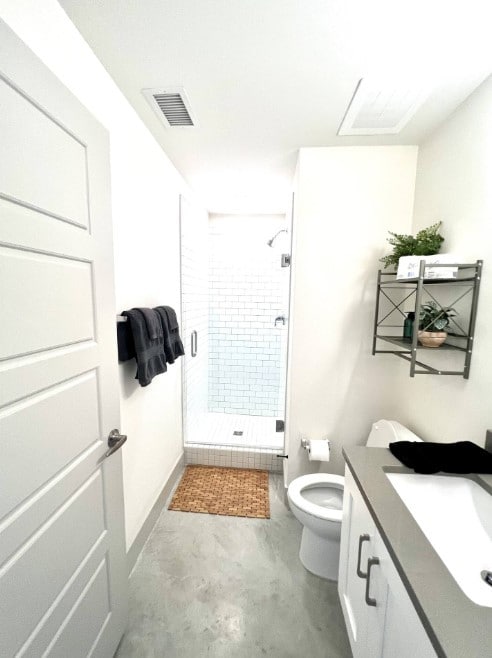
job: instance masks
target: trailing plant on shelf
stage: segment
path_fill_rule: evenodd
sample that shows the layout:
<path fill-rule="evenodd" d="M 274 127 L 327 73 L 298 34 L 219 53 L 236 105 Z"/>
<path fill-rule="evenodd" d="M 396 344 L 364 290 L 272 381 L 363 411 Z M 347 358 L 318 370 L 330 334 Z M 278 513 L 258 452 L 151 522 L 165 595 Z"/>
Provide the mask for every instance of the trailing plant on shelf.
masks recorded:
<path fill-rule="evenodd" d="M 438 222 L 418 232 L 416 236 L 395 233 L 390 231 L 389 232 L 392 237 L 388 239 L 389 244 L 393 246 L 393 252 L 390 254 L 380 259 L 386 267 L 393 265 L 397 267 L 399 259 L 403 256 L 422 255 L 432 255 L 438 253 L 443 242 L 444 238 L 439 232 L 442 222 Z"/>
<path fill-rule="evenodd" d="M 455 316 L 454 309 L 450 307 L 443 308 L 439 306 L 434 301 L 430 301 L 421 305 L 419 316 L 419 328 L 418 337 L 420 342 L 427 347 L 438 347 L 446 340 L 447 336 L 445 329 L 449 326 L 451 318 Z"/>

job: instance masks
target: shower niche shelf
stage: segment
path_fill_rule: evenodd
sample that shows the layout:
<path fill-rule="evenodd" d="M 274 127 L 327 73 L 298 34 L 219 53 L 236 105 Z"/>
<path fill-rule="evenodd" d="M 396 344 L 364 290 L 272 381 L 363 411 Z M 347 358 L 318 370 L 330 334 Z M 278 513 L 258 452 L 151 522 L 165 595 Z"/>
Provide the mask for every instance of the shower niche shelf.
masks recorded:
<path fill-rule="evenodd" d="M 432 264 L 432 268 L 447 267 L 454 267 L 458 269 L 458 278 L 448 279 L 425 278 L 426 262 L 421 260 L 418 278 L 413 279 L 397 280 L 395 272 L 385 272 L 379 269 L 378 276 L 372 354 L 394 354 L 410 363 L 410 377 L 420 374 L 431 375 L 454 375 L 469 378 L 483 261 L 479 260 L 472 264 Z M 437 348 L 425 347 L 418 342 L 418 320 L 422 305 L 432 300 L 441 308 L 455 308 L 456 314 L 447 329 L 448 336 L 445 343 Z M 407 312 L 415 312 L 415 318 L 411 340 L 402 338 L 404 320 Z M 451 369 L 448 365 L 452 361 Z"/>

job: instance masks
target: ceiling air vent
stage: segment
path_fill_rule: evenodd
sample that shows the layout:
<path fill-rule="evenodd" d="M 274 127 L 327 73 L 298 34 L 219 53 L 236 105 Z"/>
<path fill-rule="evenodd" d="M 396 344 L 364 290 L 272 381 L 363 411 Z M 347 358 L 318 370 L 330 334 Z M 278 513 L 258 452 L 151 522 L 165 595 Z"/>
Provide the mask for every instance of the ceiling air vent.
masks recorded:
<path fill-rule="evenodd" d="M 398 134 L 422 104 L 429 93 L 416 87 L 415 84 L 406 84 L 400 81 L 387 82 L 365 78 L 360 80 L 338 131 L 338 135 L 367 135 Z"/>
<path fill-rule="evenodd" d="M 158 117 L 163 122 L 166 127 L 187 127 L 196 125 L 191 111 L 189 102 L 183 87 L 174 86 L 165 88 L 151 89 L 143 89 L 142 92 Z"/>

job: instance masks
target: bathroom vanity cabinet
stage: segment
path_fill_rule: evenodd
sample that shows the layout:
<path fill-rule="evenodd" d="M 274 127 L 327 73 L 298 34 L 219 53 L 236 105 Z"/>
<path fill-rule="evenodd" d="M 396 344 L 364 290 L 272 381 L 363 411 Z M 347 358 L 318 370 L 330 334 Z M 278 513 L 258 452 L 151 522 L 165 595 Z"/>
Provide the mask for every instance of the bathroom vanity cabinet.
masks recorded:
<path fill-rule="evenodd" d="M 350 471 L 346 467 L 345 480 L 338 591 L 354 658 L 416 658 L 436 658 L 436 653 L 418 615 Z"/>
<path fill-rule="evenodd" d="M 454 279 L 425 278 L 426 262 L 421 260 L 418 278 L 397 280 L 395 272 L 378 271 L 378 277 L 372 354 L 394 354 L 410 363 L 410 377 L 417 374 L 438 375 L 458 375 L 468 380 L 473 349 L 476 317 L 483 261 L 479 260 L 471 264 L 432 264 L 432 269 L 456 267 L 458 278 Z M 457 312 L 447 330 L 448 338 L 439 348 L 423 347 L 418 341 L 418 321 L 422 304 L 433 301 L 443 308 L 454 308 Z M 410 311 L 415 314 L 412 340 L 407 340 L 402 337 L 405 313 Z M 434 359 L 439 353 L 439 360 Z"/>

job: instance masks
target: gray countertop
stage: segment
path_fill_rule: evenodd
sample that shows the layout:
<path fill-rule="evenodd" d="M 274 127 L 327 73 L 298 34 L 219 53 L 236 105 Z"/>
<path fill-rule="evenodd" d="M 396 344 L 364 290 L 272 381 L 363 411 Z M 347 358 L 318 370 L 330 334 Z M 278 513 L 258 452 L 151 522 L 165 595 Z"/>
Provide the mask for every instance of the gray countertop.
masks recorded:
<path fill-rule="evenodd" d="M 492 658 L 492 608 L 477 605 L 465 596 L 425 536 L 386 476 L 384 472 L 413 472 L 406 468 L 385 448 L 369 448 L 356 446 L 343 450 L 346 462 L 358 486 L 421 620 L 439 656 L 450 658 Z M 465 475 L 477 482 L 492 494 L 492 476 Z M 459 534 L 459 518 L 456 518 L 456 529 Z"/>

